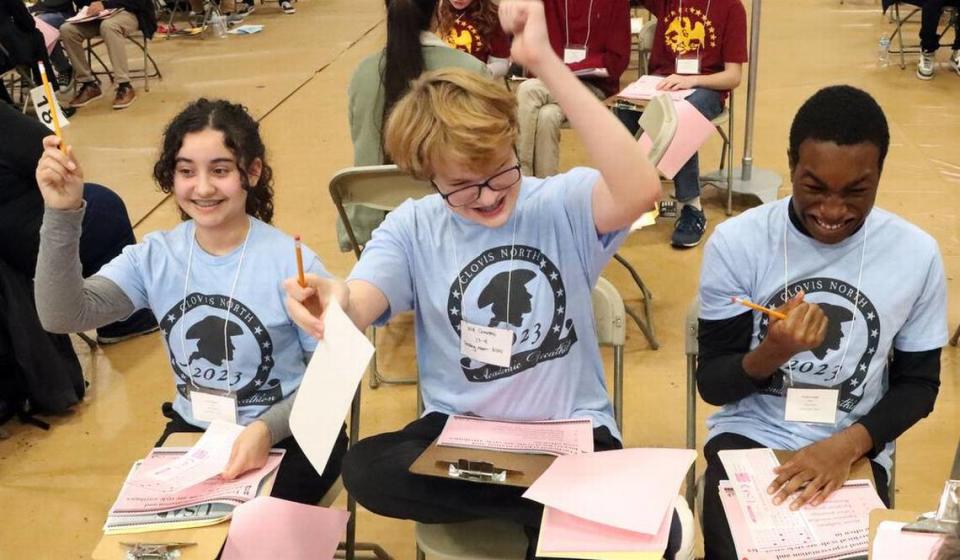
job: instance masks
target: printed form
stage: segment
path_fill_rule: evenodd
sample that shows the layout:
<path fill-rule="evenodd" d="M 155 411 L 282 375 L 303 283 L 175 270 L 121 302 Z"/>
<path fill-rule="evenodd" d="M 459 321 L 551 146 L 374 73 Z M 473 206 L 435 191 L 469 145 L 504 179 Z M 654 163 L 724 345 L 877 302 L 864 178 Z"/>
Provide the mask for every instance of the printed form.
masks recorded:
<path fill-rule="evenodd" d="M 558 456 L 593 452 L 593 434 L 592 423 L 589 418 L 561 420 L 525 422 L 489 419 L 466 416 L 451 416 L 447 421 L 444 428 L 437 441 L 437 446 L 458 447 L 522 453 L 546 454 Z"/>

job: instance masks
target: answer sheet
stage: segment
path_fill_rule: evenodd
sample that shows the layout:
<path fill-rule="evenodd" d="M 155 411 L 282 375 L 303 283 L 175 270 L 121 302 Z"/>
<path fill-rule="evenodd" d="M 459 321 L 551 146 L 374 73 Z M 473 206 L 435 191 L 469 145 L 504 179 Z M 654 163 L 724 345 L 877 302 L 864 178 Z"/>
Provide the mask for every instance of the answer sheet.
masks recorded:
<path fill-rule="evenodd" d="M 593 452 L 593 434 L 592 423 L 589 418 L 528 422 L 491 419 L 456 415 L 448 418 L 443 430 L 437 440 L 437 446 L 470 448 L 522 453 L 545 454 L 558 456 Z"/>
<path fill-rule="evenodd" d="M 221 421 L 213 421 L 208 427 L 196 444 L 184 455 L 175 461 L 158 468 L 146 471 L 132 483 L 142 486 L 170 492 L 176 492 L 197 484 L 220 474 L 228 464 L 234 442 L 243 430 L 244 426 Z"/>

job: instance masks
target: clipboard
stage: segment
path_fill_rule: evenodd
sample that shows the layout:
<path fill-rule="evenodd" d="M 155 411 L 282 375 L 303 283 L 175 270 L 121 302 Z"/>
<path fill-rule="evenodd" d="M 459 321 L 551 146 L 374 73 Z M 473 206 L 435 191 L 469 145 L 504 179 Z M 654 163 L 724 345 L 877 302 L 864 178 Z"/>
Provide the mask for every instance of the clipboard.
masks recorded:
<path fill-rule="evenodd" d="M 407 471 L 416 474 L 478 483 L 497 484 L 527 488 L 533 484 L 553 462 L 556 457 L 551 455 L 507 452 L 484 449 L 438 446 L 435 439 L 426 450 L 411 465 Z M 505 472 L 502 482 L 486 476 L 478 478 L 452 476 L 450 465 L 459 466 L 461 459 L 475 464 L 482 463 L 492 465 L 494 471 Z"/>

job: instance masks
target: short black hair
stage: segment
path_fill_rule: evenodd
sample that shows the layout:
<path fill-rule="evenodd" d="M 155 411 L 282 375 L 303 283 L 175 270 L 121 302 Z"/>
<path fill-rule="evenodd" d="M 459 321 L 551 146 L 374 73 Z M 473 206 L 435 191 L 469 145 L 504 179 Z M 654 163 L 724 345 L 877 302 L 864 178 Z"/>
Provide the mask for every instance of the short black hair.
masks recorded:
<path fill-rule="evenodd" d="M 865 142 L 873 143 L 879 150 L 879 169 L 882 170 L 889 145 L 889 130 L 887 121 L 882 109 L 872 96 L 863 90 L 847 85 L 837 85 L 820 89 L 802 105 L 795 116 L 790 130 L 788 158 L 791 167 L 795 166 L 799 157 L 799 147 L 806 140 L 810 139 L 818 141 L 833 142 L 842 146 L 858 144 Z"/>

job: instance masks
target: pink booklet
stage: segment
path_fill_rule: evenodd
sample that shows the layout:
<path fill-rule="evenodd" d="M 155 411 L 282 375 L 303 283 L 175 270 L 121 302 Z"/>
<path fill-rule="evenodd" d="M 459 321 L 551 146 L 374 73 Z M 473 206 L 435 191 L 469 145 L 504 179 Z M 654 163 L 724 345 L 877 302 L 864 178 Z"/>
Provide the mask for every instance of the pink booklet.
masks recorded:
<path fill-rule="evenodd" d="M 667 179 L 673 179 L 680 169 L 716 131 L 716 126 L 686 100 L 675 100 L 674 104 L 677 115 L 678 123 L 676 132 L 669 146 L 657 164 L 657 168 Z M 638 143 L 647 155 L 652 147 L 652 140 L 648 134 L 644 133 Z"/>
<path fill-rule="evenodd" d="M 265 478 L 279 466 L 285 451 L 277 449 L 271 450 L 266 465 L 260 469 L 251 471 L 231 481 L 226 481 L 218 476 L 177 492 L 167 492 L 161 489 L 141 486 L 137 482 L 137 477 L 177 460 L 187 452 L 189 448 L 164 447 L 154 449 L 143 461 L 139 469 L 125 482 L 117 499 L 110 511 L 110 515 L 138 514 L 173 510 L 195 505 L 209 503 L 224 503 L 236 505 L 256 497 Z"/>
<path fill-rule="evenodd" d="M 693 93 L 692 89 L 673 91 L 662 91 L 655 88 L 664 78 L 660 76 L 646 75 L 640 77 L 637 81 L 630 84 L 616 96 L 628 99 L 645 100 L 649 100 L 661 94 L 668 94 L 676 101 L 684 99 Z"/>
<path fill-rule="evenodd" d="M 657 552 L 659 558 L 666 549 L 674 510 L 670 509 L 664 517 L 655 535 L 633 532 L 580 518 L 549 507 L 545 507 L 539 536 L 537 556 L 586 552 L 595 553 Z"/>
<path fill-rule="evenodd" d="M 334 557 L 338 544 L 345 532 L 349 514 L 345 511 L 302 504 L 271 497 L 259 497 L 235 508 L 222 556 L 223 560 L 302 559 L 326 559 Z"/>
<path fill-rule="evenodd" d="M 593 452 L 593 434 L 592 423 L 589 418 L 528 422 L 490 419 L 466 416 L 450 416 L 447 421 L 444 428 L 437 441 L 437 446 L 458 447 L 522 453 L 544 454 L 560 456 Z"/>

